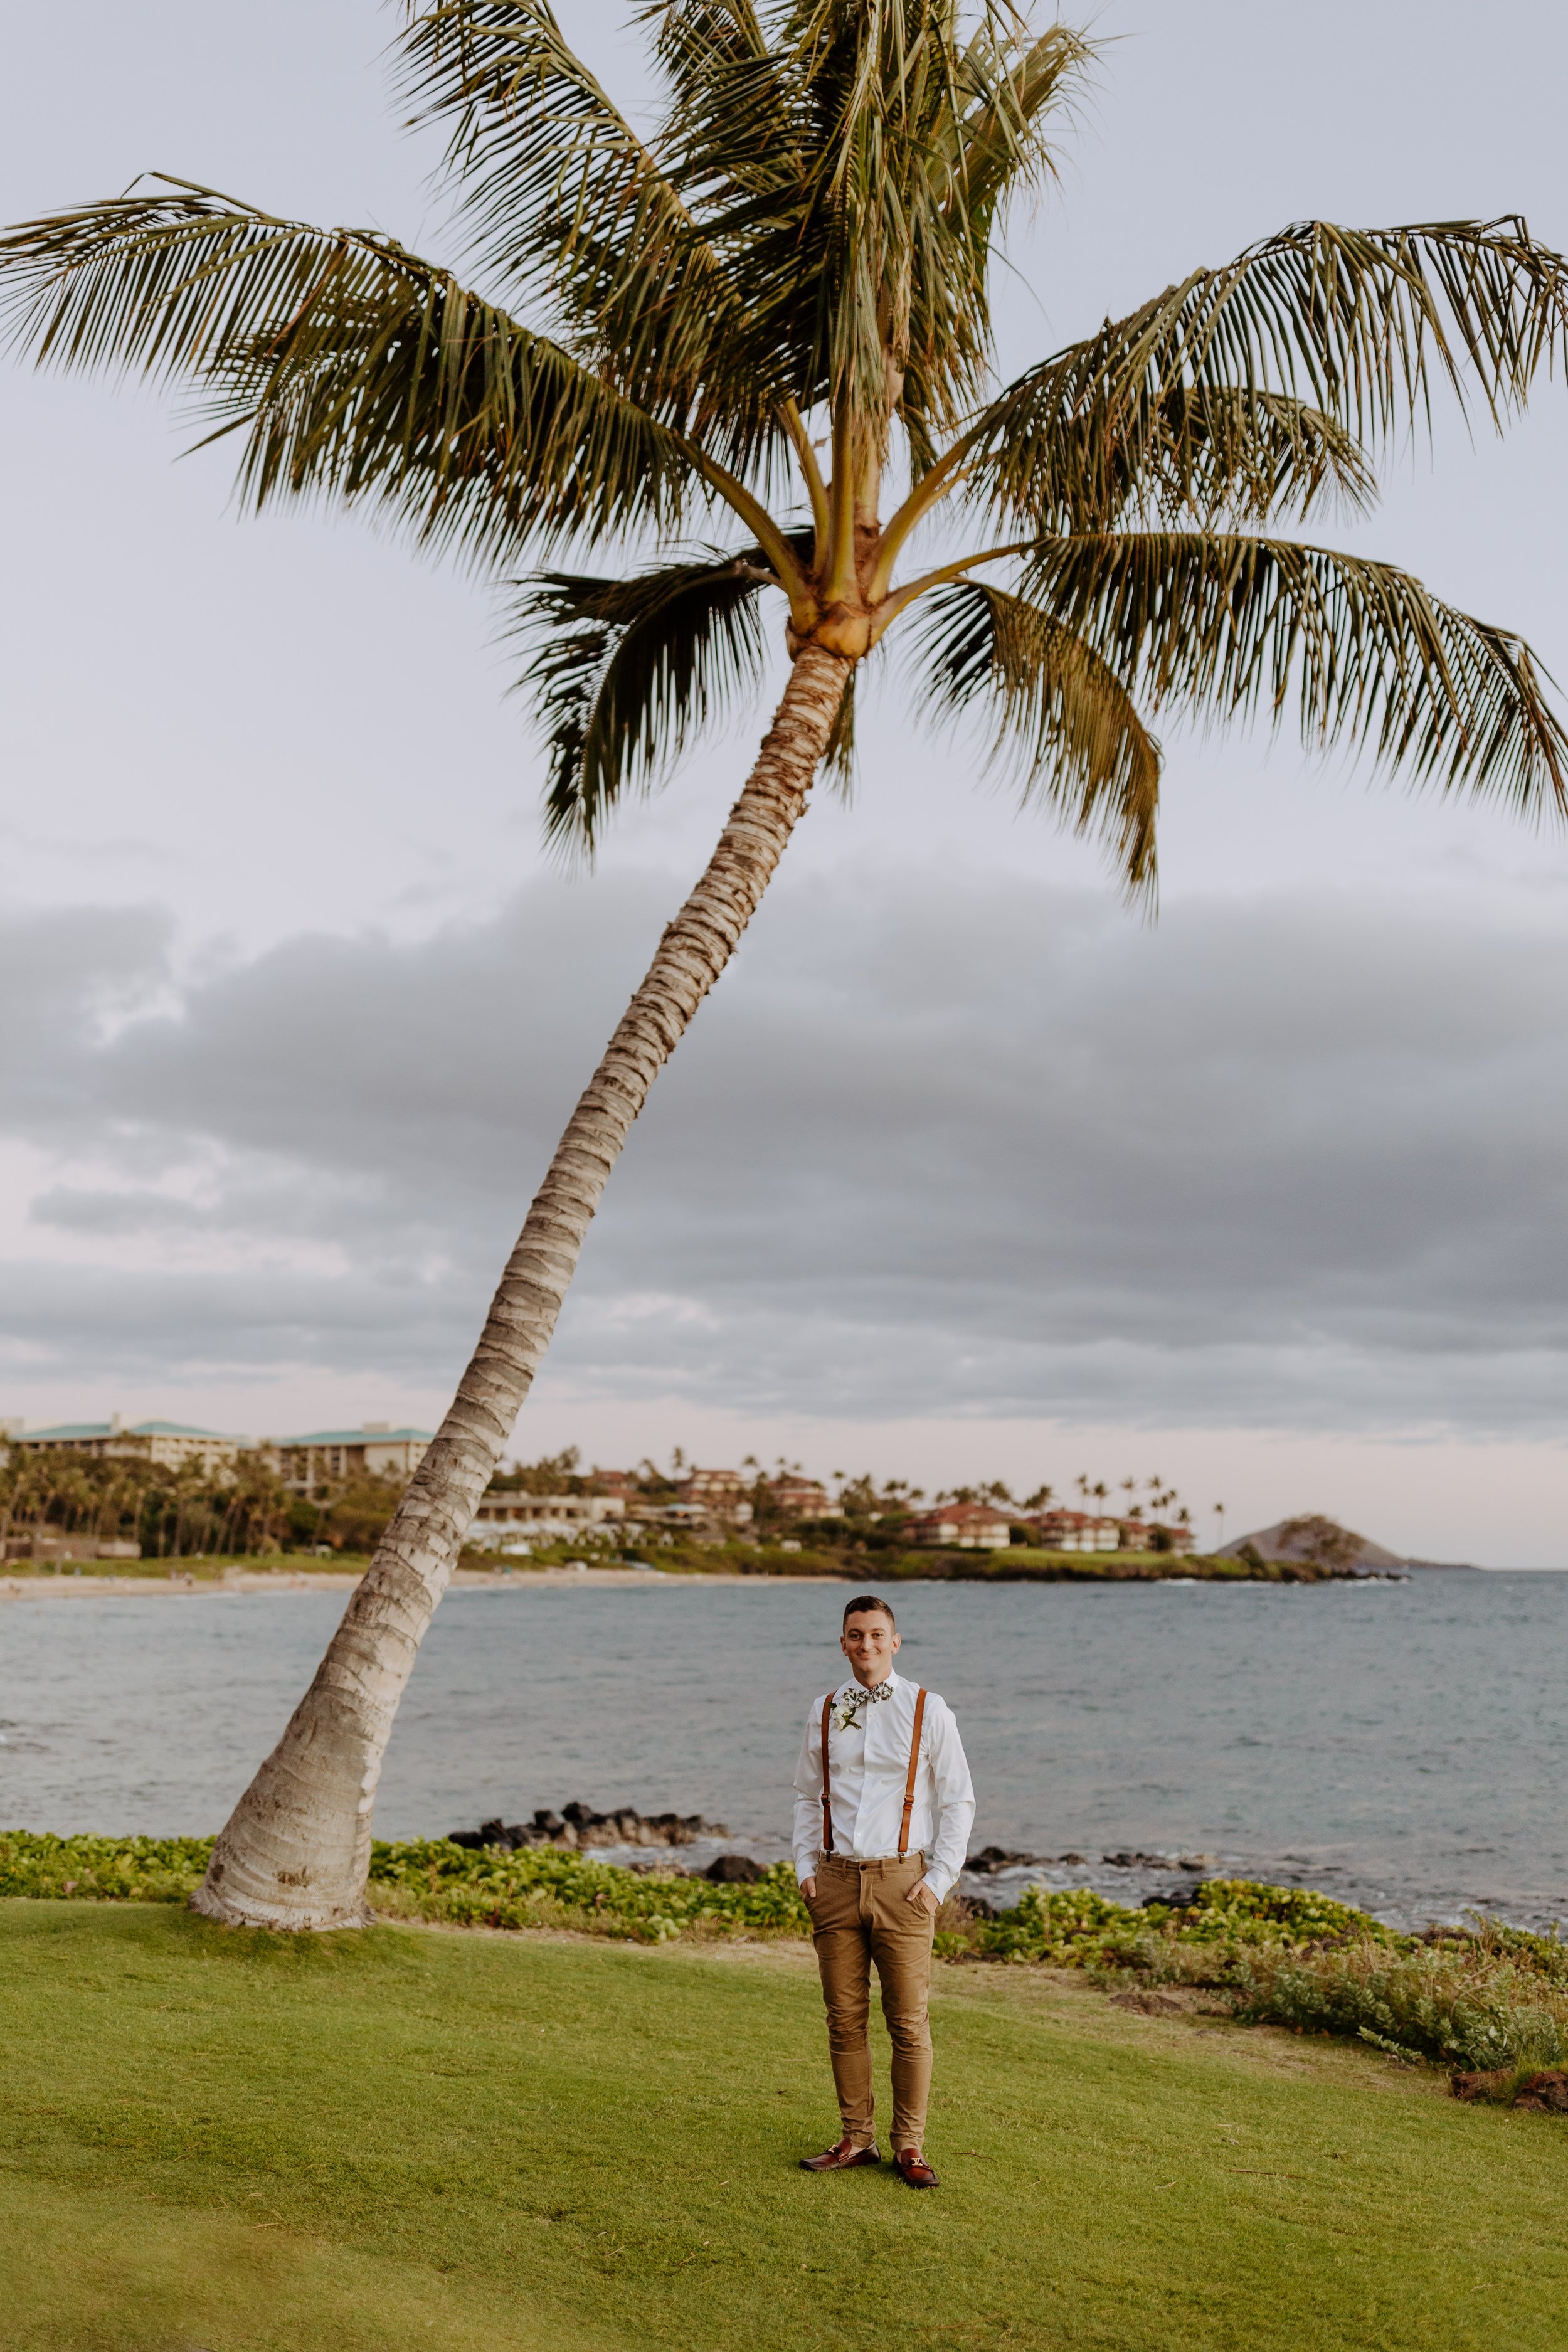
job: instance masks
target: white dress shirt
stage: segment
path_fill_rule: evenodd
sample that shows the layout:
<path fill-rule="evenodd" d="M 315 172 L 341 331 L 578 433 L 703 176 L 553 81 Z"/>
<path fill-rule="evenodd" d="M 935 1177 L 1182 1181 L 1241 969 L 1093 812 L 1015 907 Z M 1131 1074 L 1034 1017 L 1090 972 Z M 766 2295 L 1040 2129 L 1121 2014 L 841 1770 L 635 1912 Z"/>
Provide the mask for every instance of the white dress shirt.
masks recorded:
<path fill-rule="evenodd" d="M 919 1685 L 892 1673 L 889 1697 L 874 1703 L 852 1678 L 834 1693 L 829 1732 L 830 1801 L 835 1852 L 863 1861 L 897 1855 Z M 937 1694 L 927 1691 L 907 1851 L 925 1853 L 925 1880 L 940 1901 L 946 1897 L 963 1865 L 976 1802 L 953 1712 Z M 814 1701 L 807 1718 L 795 1777 L 794 1862 L 799 1880 L 815 1875 L 823 1843 L 821 1730 L 824 1695 Z M 842 1720 L 858 1694 L 862 1702 L 849 1724 Z"/>

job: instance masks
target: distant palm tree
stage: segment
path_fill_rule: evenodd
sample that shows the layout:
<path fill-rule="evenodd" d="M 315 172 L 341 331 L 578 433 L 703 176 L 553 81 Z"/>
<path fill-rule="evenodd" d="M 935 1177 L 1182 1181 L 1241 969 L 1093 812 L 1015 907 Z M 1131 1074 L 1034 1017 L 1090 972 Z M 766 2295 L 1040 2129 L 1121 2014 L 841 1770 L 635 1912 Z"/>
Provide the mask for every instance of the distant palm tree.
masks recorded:
<path fill-rule="evenodd" d="M 847 772 L 858 669 L 904 621 L 913 724 L 981 714 L 1030 798 L 1107 840 L 1130 888 L 1152 889 L 1161 753 L 1148 720 L 1162 711 L 1222 720 L 1294 709 L 1310 743 L 1343 740 L 1443 786 L 1500 793 L 1526 812 L 1563 800 L 1565 745 L 1521 641 L 1446 606 L 1400 570 L 1267 533 L 1271 519 L 1370 502 L 1374 449 L 1450 383 L 1502 421 L 1563 341 L 1564 268 L 1514 220 L 1365 232 L 1298 223 L 997 384 L 989 278 L 1009 200 L 1051 173 L 1047 126 L 1089 61 L 1083 38 L 993 0 L 645 0 L 665 97 L 658 131 L 639 136 L 569 46 L 544 0 L 442 0 L 409 13 L 401 54 L 416 110 L 442 124 L 478 282 L 469 285 L 379 231 L 310 227 L 183 181 L 23 225 L 0 244 L 18 341 L 41 360 L 189 384 L 214 436 L 237 431 L 247 500 L 338 499 L 507 581 L 549 747 L 546 824 L 556 841 L 591 848 L 618 802 L 649 784 L 731 695 L 760 684 L 775 635 L 762 616 L 778 594 L 789 676 L 771 727 L 708 868 L 670 928 L 574 1113 L 531 1210 L 453 1404 L 303 1700 L 219 1839 L 200 1906 L 216 1917 L 294 1927 L 361 1918 L 377 1776 L 395 1706 L 475 1508 L 544 1353 L 601 1192 L 650 1086 L 735 949 L 825 763 Z M 613 572 L 549 568 L 574 546 L 615 549 Z M 918 533 L 946 533 L 913 565 Z"/>

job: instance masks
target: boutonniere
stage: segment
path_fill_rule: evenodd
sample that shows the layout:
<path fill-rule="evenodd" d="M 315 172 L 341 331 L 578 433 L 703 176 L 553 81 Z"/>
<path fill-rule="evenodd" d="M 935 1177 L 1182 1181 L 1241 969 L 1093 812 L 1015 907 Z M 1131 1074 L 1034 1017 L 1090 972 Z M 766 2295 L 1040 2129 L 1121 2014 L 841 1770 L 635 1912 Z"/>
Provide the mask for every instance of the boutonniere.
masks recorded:
<path fill-rule="evenodd" d="M 859 1698 L 840 1702 L 837 1716 L 837 1727 L 843 1732 L 855 1727 L 862 1702 Z"/>

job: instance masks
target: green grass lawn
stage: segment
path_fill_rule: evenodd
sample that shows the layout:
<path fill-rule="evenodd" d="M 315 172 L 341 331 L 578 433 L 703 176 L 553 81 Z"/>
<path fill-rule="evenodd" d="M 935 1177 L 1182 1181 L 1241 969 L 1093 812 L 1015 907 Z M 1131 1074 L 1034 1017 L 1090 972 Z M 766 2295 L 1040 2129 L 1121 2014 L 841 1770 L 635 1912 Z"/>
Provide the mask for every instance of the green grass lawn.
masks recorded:
<path fill-rule="evenodd" d="M 224 1932 L 168 1906 L 1 1903 L 0 2342 L 10 2352 L 626 2352 L 652 2345 L 704 2352 L 1089 2347 L 1201 2352 L 1468 2347 L 1560 2352 L 1568 2249 L 1568 2126 L 1552 2117 L 1458 2105 L 1437 2080 L 1352 2051 L 1198 2018 L 1146 2018 L 1116 2009 L 1086 1984 L 1021 1968 L 938 1970 L 938 2084 L 930 2146 L 944 2186 L 917 2196 L 885 2171 L 816 2179 L 795 2159 L 833 2135 L 815 1969 L 795 1947 L 646 1948 L 404 1927 L 298 1941 Z"/>

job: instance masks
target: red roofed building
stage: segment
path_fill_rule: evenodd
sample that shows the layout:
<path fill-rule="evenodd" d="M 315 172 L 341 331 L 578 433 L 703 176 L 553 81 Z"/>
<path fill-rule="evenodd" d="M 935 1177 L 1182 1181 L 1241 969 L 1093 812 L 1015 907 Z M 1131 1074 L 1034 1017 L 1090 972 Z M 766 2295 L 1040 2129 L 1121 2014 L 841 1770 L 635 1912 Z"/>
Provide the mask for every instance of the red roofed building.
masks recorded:
<path fill-rule="evenodd" d="M 1123 1549 L 1144 1551 L 1186 1553 L 1194 1549 L 1194 1535 L 1190 1526 L 1175 1523 L 1129 1521 L 1122 1524 Z"/>
<path fill-rule="evenodd" d="M 675 1490 L 681 1504 L 696 1506 L 720 1520 L 739 1526 L 750 1524 L 753 1515 L 749 1483 L 741 1472 L 728 1469 L 703 1469 L 693 1466 Z"/>
<path fill-rule="evenodd" d="M 795 1474 L 784 1474 L 768 1481 L 769 1491 L 775 1508 L 793 1517 L 816 1519 L 844 1517 L 842 1507 L 832 1499 L 820 1483 Z"/>
<path fill-rule="evenodd" d="M 1045 1511 L 1023 1520 L 1037 1544 L 1045 1549 L 1074 1552 L 1111 1552 L 1123 1549 L 1121 1523 L 1111 1517 L 1063 1508 Z"/>
<path fill-rule="evenodd" d="M 588 1475 L 589 1483 L 601 1494 L 618 1496 L 627 1504 L 640 1497 L 642 1490 L 637 1474 L 631 1470 L 601 1469 L 596 1466 Z"/>
<path fill-rule="evenodd" d="M 1010 1541 L 1010 1518 L 986 1504 L 955 1503 L 938 1507 L 910 1522 L 907 1532 L 916 1544 L 931 1547 L 996 1549 L 1006 1548 Z"/>

